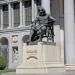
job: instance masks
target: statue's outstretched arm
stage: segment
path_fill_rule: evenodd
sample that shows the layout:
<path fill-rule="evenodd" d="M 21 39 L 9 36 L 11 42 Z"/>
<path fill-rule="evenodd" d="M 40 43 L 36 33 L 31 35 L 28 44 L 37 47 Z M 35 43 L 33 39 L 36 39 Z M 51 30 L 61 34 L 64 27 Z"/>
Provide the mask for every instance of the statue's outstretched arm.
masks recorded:
<path fill-rule="evenodd" d="M 56 19 L 54 18 L 50 15 L 48 16 L 50 20 L 50 21 L 54 21 L 54 23 Z"/>

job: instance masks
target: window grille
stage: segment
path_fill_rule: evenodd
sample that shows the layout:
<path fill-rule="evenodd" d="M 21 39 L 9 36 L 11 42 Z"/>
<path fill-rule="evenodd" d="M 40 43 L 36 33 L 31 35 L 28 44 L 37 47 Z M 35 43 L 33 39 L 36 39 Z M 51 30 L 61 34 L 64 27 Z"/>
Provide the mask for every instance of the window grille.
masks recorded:
<path fill-rule="evenodd" d="M 32 20 L 32 9 L 31 4 L 31 0 L 26 1 L 24 2 L 25 12 L 25 25 L 27 26 L 31 24 Z"/>
<path fill-rule="evenodd" d="M 4 5 L 3 6 L 3 28 L 7 28 L 9 26 L 9 22 L 8 13 L 8 5 L 6 4 Z"/>

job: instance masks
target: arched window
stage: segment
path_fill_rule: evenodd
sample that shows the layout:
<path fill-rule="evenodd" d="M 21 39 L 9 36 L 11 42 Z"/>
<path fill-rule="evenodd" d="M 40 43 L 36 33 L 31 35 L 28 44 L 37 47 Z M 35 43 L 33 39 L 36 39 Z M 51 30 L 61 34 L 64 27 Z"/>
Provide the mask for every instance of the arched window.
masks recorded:
<path fill-rule="evenodd" d="M 5 65 L 8 66 L 8 64 L 9 58 L 8 60 L 9 56 L 8 51 L 9 53 L 8 48 L 9 43 L 7 38 L 6 37 L 2 37 L 1 39 L 0 37 L 0 55 L 3 55 L 5 59 L 6 63 Z"/>
<path fill-rule="evenodd" d="M 6 37 L 2 37 L 1 39 L 0 37 L 0 41 L 1 45 L 8 45 L 8 39 Z"/>

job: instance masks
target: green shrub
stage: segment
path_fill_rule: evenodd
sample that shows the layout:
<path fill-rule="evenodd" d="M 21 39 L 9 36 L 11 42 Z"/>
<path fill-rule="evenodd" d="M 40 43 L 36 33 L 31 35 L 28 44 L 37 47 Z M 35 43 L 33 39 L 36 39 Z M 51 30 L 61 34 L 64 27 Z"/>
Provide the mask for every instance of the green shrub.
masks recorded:
<path fill-rule="evenodd" d="M 6 66 L 6 58 L 5 60 L 4 56 L 0 56 L 0 70 L 3 70 Z"/>

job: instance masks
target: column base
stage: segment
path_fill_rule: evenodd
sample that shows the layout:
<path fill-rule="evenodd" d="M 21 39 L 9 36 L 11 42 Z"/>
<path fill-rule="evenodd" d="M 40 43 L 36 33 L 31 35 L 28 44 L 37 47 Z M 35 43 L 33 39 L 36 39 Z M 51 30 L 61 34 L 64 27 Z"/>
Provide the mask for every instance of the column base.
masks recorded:
<path fill-rule="evenodd" d="M 65 69 L 68 70 L 75 70 L 75 65 L 74 64 L 70 64 L 70 66 L 68 63 L 66 66 L 65 64 Z"/>

